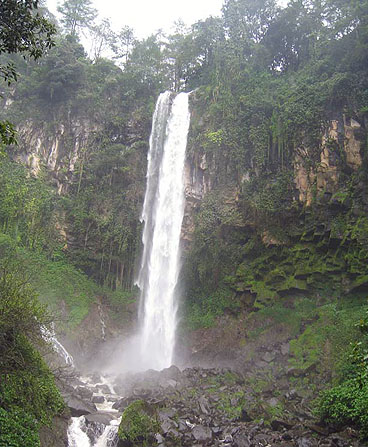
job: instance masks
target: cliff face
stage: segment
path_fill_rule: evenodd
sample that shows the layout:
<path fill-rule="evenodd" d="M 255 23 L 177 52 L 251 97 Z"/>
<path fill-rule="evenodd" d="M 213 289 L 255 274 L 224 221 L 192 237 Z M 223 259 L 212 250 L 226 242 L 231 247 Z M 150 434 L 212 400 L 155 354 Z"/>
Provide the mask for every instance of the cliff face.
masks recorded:
<path fill-rule="evenodd" d="M 294 199 L 298 207 L 310 207 L 314 199 L 324 196 L 331 196 L 345 187 L 341 184 L 347 179 L 341 180 L 341 177 L 352 175 L 362 169 L 365 149 L 366 129 L 364 119 L 356 120 L 343 114 L 339 120 L 331 120 L 320 137 L 319 155 L 317 164 L 312 162 L 313 153 L 317 150 L 303 145 L 297 148 L 293 159 L 288 162 L 293 173 L 292 184 Z M 240 173 L 229 172 L 226 181 L 219 185 L 218 173 L 221 167 L 213 156 L 210 162 L 204 148 L 192 141 L 189 147 L 185 173 L 186 212 L 183 226 L 182 237 L 187 246 L 192 241 L 195 228 L 194 217 L 200 206 L 200 203 L 206 195 L 217 189 L 227 190 L 227 203 L 233 203 L 235 208 L 239 206 L 239 198 L 244 184 L 260 175 L 256 170 L 246 170 Z M 206 130 L 204 126 L 200 132 L 205 134 Z M 249 224 L 250 215 L 245 217 Z M 272 182 L 272 175 L 268 181 Z M 268 238 L 265 234 L 265 243 Z"/>
<path fill-rule="evenodd" d="M 325 193 L 330 194 L 336 193 L 339 189 L 339 182 L 342 172 L 348 172 L 353 173 L 358 171 L 362 167 L 364 151 L 364 142 L 365 132 L 364 122 L 360 123 L 356 120 L 350 117 L 343 116 L 340 120 L 331 120 L 327 129 L 321 139 L 321 145 L 320 160 L 319 164 L 315 167 L 306 168 L 309 154 L 307 149 L 303 148 L 299 148 L 294 160 L 294 182 L 299 194 L 299 202 L 307 206 L 311 205 L 313 198 L 313 194 L 320 195 Z"/>
<path fill-rule="evenodd" d="M 93 143 L 94 134 L 101 130 L 101 125 L 86 120 L 78 118 L 70 122 L 65 121 L 52 128 L 46 123 L 34 123 L 30 120 L 20 126 L 18 131 L 20 144 L 14 157 L 29 168 L 32 175 L 38 176 L 44 168 L 55 184 L 59 194 L 66 194 L 69 186 L 78 174 L 76 170 L 85 156 L 85 152 Z M 355 119 L 344 116 L 339 120 L 331 120 L 327 129 L 321 137 L 320 160 L 317 166 L 311 166 L 309 148 L 301 147 L 297 149 L 293 162 L 294 182 L 297 193 L 297 198 L 300 204 L 310 206 L 314 196 L 326 193 L 333 194 L 339 190 L 339 179 L 343 171 L 357 172 L 363 164 L 365 131 L 364 122 L 360 123 Z M 216 182 L 216 173 L 218 168 L 215 162 L 209 163 L 205 151 L 199 146 L 190 147 L 185 168 L 185 185 L 186 209 L 182 237 L 183 241 L 191 242 L 194 229 L 194 215 L 199 203 L 207 193 L 211 192 Z M 258 174 L 245 172 L 242 179 L 235 178 L 229 179 L 233 184 L 233 196 L 236 201 L 243 182 L 249 180 L 250 175 Z"/>
<path fill-rule="evenodd" d="M 20 125 L 18 131 L 19 144 L 15 156 L 16 160 L 21 162 L 28 167 L 32 175 L 38 176 L 43 168 L 46 171 L 59 194 L 66 194 L 70 184 L 74 179 L 76 169 L 80 166 L 81 161 L 85 155 L 85 151 L 92 145 L 93 136 L 94 132 L 101 130 L 101 125 L 97 125 L 86 119 L 77 118 L 72 120 L 62 120 L 59 124 L 34 122 L 30 119 Z"/>
<path fill-rule="evenodd" d="M 211 191 L 211 177 L 206 160 L 206 155 L 197 153 L 187 158 L 185 164 L 184 178 L 185 186 L 185 197 L 186 203 L 181 236 L 184 247 L 189 248 L 190 244 L 193 240 L 193 235 L 195 227 L 195 221 L 194 219 L 196 211 L 198 208 L 205 195 Z"/>
<path fill-rule="evenodd" d="M 254 164 L 251 151 L 244 163 L 234 164 L 223 146 L 222 132 L 213 128 L 210 117 L 206 115 L 207 104 L 202 104 L 195 96 L 192 100 L 192 116 L 185 170 L 185 186 L 186 206 L 182 230 L 184 295 L 182 302 L 188 319 L 195 306 L 206 306 L 214 300 L 217 315 L 238 311 L 239 307 L 249 312 L 296 293 L 316 294 L 323 284 L 329 284 L 332 290 L 347 292 L 366 288 L 366 252 L 364 248 L 367 206 L 365 168 L 366 120 L 361 116 L 335 115 L 321 131 L 317 146 L 299 145 L 277 170 L 263 172 Z M 150 125 L 148 114 L 140 115 L 139 108 L 125 125 L 110 132 L 104 123 L 66 114 L 57 124 L 28 120 L 19 126 L 19 146 L 13 156 L 28 167 L 32 175 L 39 176 L 46 174 L 62 198 L 69 200 L 69 206 L 59 208 L 58 228 L 64 242 L 63 251 L 85 272 L 102 283 L 129 290 L 133 282 L 135 266 L 140 258 L 140 228 L 138 221 L 145 188 L 145 174 Z M 129 319 L 135 319 L 134 304 L 129 304 Z M 199 307 L 201 314 L 206 315 L 206 307 Z M 199 292 L 207 298 L 199 299 Z"/>
<path fill-rule="evenodd" d="M 213 326 L 210 331 L 193 332 L 193 338 L 188 342 L 192 349 L 193 358 L 212 358 L 210 352 L 218 358 L 232 351 L 239 353 L 236 340 L 243 332 L 240 322 L 231 316 L 238 313 L 248 315 L 254 311 L 288 301 L 292 302 L 299 296 L 312 297 L 330 295 L 348 296 L 360 293 L 368 288 L 368 253 L 365 246 L 368 236 L 368 206 L 366 164 L 367 121 L 364 114 L 351 116 L 335 111 L 332 118 L 324 122 L 314 146 L 306 139 L 276 163 L 271 156 L 269 165 L 263 171 L 253 164 L 251 149 L 244 164 L 231 164 L 228 151 L 221 139 L 221 130 L 215 129 L 201 102 L 194 97 L 192 107 L 192 119 L 186 170 L 186 210 L 182 233 L 185 250 L 183 276 L 185 287 L 184 305 L 189 323 L 194 328 Z M 221 354 L 215 353 L 220 339 L 224 346 Z"/>
<path fill-rule="evenodd" d="M 192 116 L 185 171 L 185 185 L 186 205 L 182 231 L 182 242 L 191 264 L 191 251 L 197 243 L 205 213 L 211 208 L 211 221 L 205 231 L 213 233 L 211 237 L 226 246 L 235 233 L 242 243 L 257 234 L 264 247 L 288 246 L 293 235 L 280 236 L 274 229 L 281 226 L 288 231 L 296 220 L 296 212 L 306 215 L 308 209 L 316 210 L 323 201 L 325 208 L 343 206 L 344 197 L 357 191 L 358 185 L 349 186 L 349 177 L 355 178 L 364 171 L 366 124 L 363 115 L 354 117 L 336 113 L 321 132 L 318 147 L 311 147 L 306 143 L 298 146 L 281 169 L 291 174 L 282 185 L 283 190 L 278 190 L 279 172 L 268 172 L 266 177 L 253 163 L 251 153 L 243 166 L 231 164 L 226 150 L 222 148 L 222 130 L 211 130 L 210 119 L 206 114 L 206 107 L 194 93 L 192 100 Z M 97 267 L 113 277 L 112 283 L 130 285 L 139 255 L 140 230 L 137 225 L 145 184 L 145 169 L 150 123 L 143 125 L 138 111 L 131 115 L 130 122 L 108 136 L 108 147 L 116 147 L 112 160 L 112 151 L 106 149 L 106 142 L 101 143 L 101 134 L 106 136 L 106 124 L 66 112 L 59 121 L 42 122 L 29 119 L 19 125 L 19 146 L 13 156 L 28 167 L 32 175 L 38 176 L 45 172 L 59 193 L 77 203 L 92 184 L 98 185 L 106 198 L 100 204 L 91 196 L 81 205 L 87 213 L 83 222 L 73 211 L 61 210 L 58 224 L 66 252 L 86 255 L 92 251 L 97 260 L 96 266 L 82 266 L 88 274 L 93 274 Z M 121 193 L 123 208 L 133 200 L 135 205 L 128 219 L 122 215 L 116 222 L 135 234 L 125 254 L 115 250 L 117 241 L 110 240 L 108 249 L 101 239 L 103 226 L 87 214 L 96 211 L 106 222 L 118 211 L 115 197 Z M 272 214 L 263 215 L 253 207 L 263 201 L 272 210 Z M 233 261 L 232 270 L 242 261 L 241 256 Z M 259 181 L 253 190 L 248 187 Z M 263 196 L 256 196 L 263 187 Z M 353 201 L 357 210 L 357 196 Z"/>

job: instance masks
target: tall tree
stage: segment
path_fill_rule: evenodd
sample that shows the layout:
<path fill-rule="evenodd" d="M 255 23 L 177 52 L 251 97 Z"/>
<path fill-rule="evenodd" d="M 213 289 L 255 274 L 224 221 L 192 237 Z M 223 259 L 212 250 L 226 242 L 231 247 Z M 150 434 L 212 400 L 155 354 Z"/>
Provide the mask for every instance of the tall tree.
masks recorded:
<path fill-rule="evenodd" d="M 47 49 L 53 46 L 53 36 L 56 31 L 55 27 L 38 12 L 38 0 L 2 0 L 0 3 L 0 54 L 11 54 L 20 53 L 24 58 L 28 57 L 37 59 L 43 55 Z M 15 131 L 12 125 L 7 120 L 0 122 L 0 142 L 7 144 L 11 144 L 15 142 Z M 17 79 L 17 70 L 12 62 L 0 63 L 0 77 L 9 84 Z"/>
<path fill-rule="evenodd" d="M 111 48 L 115 54 L 115 59 L 122 59 L 123 63 L 127 63 L 129 55 L 136 41 L 136 39 L 134 34 L 134 30 L 128 26 L 124 26 L 116 36 L 115 40 L 111 43 Z"/>
<path fill-rule="evenodd" d="M 97 10 L 93 8 L 91 0 L 66 0 L 57 8 L 61 15 L 62 15 L 61 22 L 63 25 L 66 32 L 71 35 L 76 36 L 81 29 L 86 28 L 90 28 L 93 22 L 97 16 Z"/>
<path fill-rule="evenodd" d="M 222 9 L 224 22 L 225 32 L 229 42 L 228 49 L 235 54 L 241 59 L 248 60 L 252 54 L 256 43 L 260 42 L 265 35 L 269 27 L 277 13 L 278 9 L 275 0 L 226 0 Z"/>
<path fill-rule="evenodd" d="M 109 18 L 104 18 L 101 22 L 91 27 L 92 46 L 91 51 L 91 55 L 94 60 L 100 59 L 104 51 L 110 48 L 116 40 L 116 36 L 111 28 L 111 24 Z"/>

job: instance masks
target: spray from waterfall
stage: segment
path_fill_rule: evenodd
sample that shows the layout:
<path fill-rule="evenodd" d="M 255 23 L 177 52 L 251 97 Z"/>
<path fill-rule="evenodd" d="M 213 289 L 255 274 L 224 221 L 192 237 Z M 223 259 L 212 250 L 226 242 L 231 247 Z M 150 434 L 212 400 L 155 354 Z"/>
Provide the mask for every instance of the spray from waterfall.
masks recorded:
<path fill-rule="evenodd" d="M 154 115 L 148 157 L 147 184 L 142 216 L 144 227 L 142 239 L 144 247 L 139 276 L 137 283 L 141 291 L 140 319 L 141 323 L 140 343 L 141 367 L 160 370 L 172 364 L 175 340 L 177 306 L 175 293 L 180 267 L 180 236 L 185 204 L 183 179 L 186 147 L 190 120 L 188 93 L 181 93 L 175 96 L 170 92 L 164 92 L 158 99 Z"/>

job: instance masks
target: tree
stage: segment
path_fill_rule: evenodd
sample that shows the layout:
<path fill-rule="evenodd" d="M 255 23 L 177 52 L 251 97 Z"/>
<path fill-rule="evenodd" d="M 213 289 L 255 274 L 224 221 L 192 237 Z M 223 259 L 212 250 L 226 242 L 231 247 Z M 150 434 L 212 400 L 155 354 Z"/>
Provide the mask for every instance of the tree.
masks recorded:
<path fill-rule="evenodd" d="M 278 9 L 274 0 L 226 0 L 222 9 L 224 19 L 225 29 L 230 37 L 241 39 L 248 39 L 254 42 L 259 42 L 265 34 L 269 26 L 276 14 Z"/>
<path fill-rule="evenodd" d="M 103 52 L 112 46 L 116 39 L 116 35 L 111 28 L 111 24 L 109 18 L 104 18 L 101 22 L 92 27 L 91 28 L 92 46 L 91 50 L 91 54 L 94 60 L 101 59 Z"/>
<path fill-rule="evenodd" d="M 196 55 L 196 67 L 193 71 L 198 85 L 210 82 L 210 79 L 218 76 L 219 65 L 223 64 L 228 56 L 224 48 L 225 44 L 224 27 L 222 18 L 214 17 L 210 17 L 202 21 L 199 21 L 193 25 L 193 43 Z"/>
<path fill-rule="evenodd" d="M 229 50 L 233 52 L 241 59 L 248 60 L 252 54 L 256 43 L 260 42 L 265 35 L 269 27 L 277 13 L 278 9 L 275 0 L 226 0 L 222 9 L 224 22 L 224 26 L 226 35 L 229 40 Z"/>
<path fill-rule="evenodd" d="M 300 64 L 307 62 L 313 52 L 314 47 L 319 40 L 323 26 L 321 12 L 307 2 L 300 0 L 296 0 L 289 3 L 288 7 L 281 11 L 270 25 L 264 38 L 263 42 L 269 53 L 269 58 L 268 65 L 273 69 L 284 71 L 290 69 L 297 70 Z"/>
<path fill-rule="evenodd" d="M 61 22 L 64 26 L 66 32 L 74 36 L 77 35 L 79 30 L 85 28 L 90 28 L 97 15 L 97 10 L 91 7 L 91 3 L 92 4 L 91 0 L 65 0 L 62 5 L 57 8 L 62 15 Z"/>
<path fill-rule="evenodd" d="M 140 41 L 136 42 L 129 56 L 124 73 L 124 79 L 131 90 L 131 94 L 137 95 L 143 97 L 150 95 L 154 92 L 158 92 L 170 87 L 168 76 L 167 63 L 163 50 L 164 46 L 162 39 L 162 35 L 158 33 Z"/>
<path fill-rule="evenodd" d="M 111 45 L 111 48 L 115 54 L 115 59 L 123 59 L 124 63 L 127 63 L 129 55 L 136 41 L 134 34 L 134 30 L 128 26 L 124 26 L 116 37 L 114 41 Z"/>
<path fill-rule="evenodd" d="M 193 54 L 192 36 L 183 22 L 179 20 L 175 24 L 175 28 L 174 33 L 169 36 L 166 48 L 165 55 L 167 59 L 168 65 L 171 69 L 172 87 L 175 91 L 180 91 L 181 87 L 185 87 L 185 82 L 190 72 L 192 61 L 196 62 Z"/>
<path fill-rule="evenodd" d="M 20 53 L 24 58 L 29 57 L 33 59 L 37 59 L 43 55 L 46 51 L 54 45 L 53 36 L 56 31 L 55 27 L 47 20 L 41 16 L 38 10 L 38 0 L 2 0 L 0 3 L 0 54 L 11 54 Z M 9 121 L 2 121 L 0 124 L 0 141 L 4 144 L 12 144 L 16 142 L 15 134 L 15 130 Z M 5 63 L 0 63 L 0 76 L 10 85 L 12 82 L 17 80 L 17 73 L 16 68 L 13 63 L 9 61 Z"/>

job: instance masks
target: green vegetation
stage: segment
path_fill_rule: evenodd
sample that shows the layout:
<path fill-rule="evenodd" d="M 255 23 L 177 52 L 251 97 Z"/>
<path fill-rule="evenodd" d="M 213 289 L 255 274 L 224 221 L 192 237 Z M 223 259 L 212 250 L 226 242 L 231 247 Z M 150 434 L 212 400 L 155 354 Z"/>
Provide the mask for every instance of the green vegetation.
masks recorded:
<path fill-rule="evenodd" d="M 207 328 L 214 326 L 217 318 L 224 314 L 224 312 L 236 313 L 239 309 L 240 305 L 239 301 L 234 300 L 233 293 L 230 289 L 225 286 L 219 288 L 211 293 L 206 293 L 202 291 L 201 293 L 193 298 L 193 302 L 186 302 L 187 308 L 186 323 L 189 329 L 194 330 L 202 327 Z"/>
<path fill-rule="evenodd" d="M 356 425 L 360 430 L 362 438 L 368 439 L 368 419 L 367 415 L 368 389 L 367 385 L 368 369 L 368 314 L 367 310 L 356 326 L 360 329 L 361 334 L 360 339 L 350 345 L 349 355 L 346 355 L 336 384 L 330 389 L 325 390 L 321 395 L 317 403 L 316 414 L 325 422 L 339 426 L 350 424 Z"/>
<path fill-rule="evenodd" d="M 36 295 L 28 285 L 20 277 L 19 272 L 9 269 L 10 261 L 1 264 L 0 283 L 0 399 L 0 445 L 17 447 L 20 445 L 39 446 L 38 430 L 41 424 L 50 424 L 53 416 L 60 414 L 64 407 L 63 401 L 55 385 L 53 376 L 34 346 L 44 344 L 41 333 L 41 326 L 47 327 L 49 320 L 45 308 L 39 304 Z"/>
<path fill-rule="evenodd" d="M 125 410 L 124 410 L 118 432 L 118 436 L 122 440 L 124 445 L 129 446 L 144 446 L 146 447 L 156 445 L 156 442 L 154 437 L 155 433 L 159 432 L 160 426 L 152 410 L 145 401 L 138 400 L 130 404 Z"/>
<path fill-rule="evenodd" d="M 240 419 L 242 415 L 245 402 L 244 397 L 244 392 L 241 391 L 228 394 L 230 393 L 219 393 L 219 401 L 216 407 L 220 410 L 223 411 L 227 418 L 236 420 Z"/>
<path fill-rule="evenodd" d="M 15 131 L 13 125 L 6 119 L 0 122 L 0 289 L 0 445 L 4 447 L 17 447 L 22 445 L 40 447 L 39 430 L 42 425 L 51 424 L 52 418 L 64 410 L 64 402 L 55 384 L 53 375 L 36 349 L 44 344 L 42 330 L 47 329 L 50 323 L 50 318 L 45 307 L 39 304 L 37 297 L 25 278 L 24 273 L 16 259 L 17 245 L 23 245 L 34 251 L 46 248 L 47 242 L 52 240 L 50 234 L 51 222 L 47 223 L 50 218 L 51 198 L 53 194 L 50 189 L 45 187 L 40 180 L 29 180 L 24 169 L 9 161 L 4 152 L 4 144 L 16 144 Z M 52 38 L 56 31 L 55 27 L 40 14 L 38 8 L 38 0 L 13 2 L 4 0 L 0 6 L 1 23 L 0 30 L 0 75 L 9 85 L 17 79 L 18 74 L 12 60 L 6 54 L 20 54 L 36 60 L 44 54 L 53 44 Z"/>
<path fill-rule="evenodd" d="M 42 303 L 49 306 L 49 308 L 67 330 L 77 327 L 87 315 L 92 304 L 96 302 L 97 296 L 104 297 L 107 303 L 111 303 L 111 314 L 118 318 L 124 318 L 124 313 L 127 305 L 135 298 L 136 292 L 123 290 L 120 286 L 114 291 L 110 287 L 98 285 L 90 278 L 71 263 L 64 250 L 65 242 L 58 231 L 58 217 L 62 211 L 62 199 L 56 195 L 54 190 L 46 184 L 42 176 L 36 178 L 30 177 L 24 167 L 10 160 L 5 154 L 0 160 L 0 242 L 1 258 L 7 257 L 12 253 L 14 260 L 22 270 L 24 276 L 37 292 Z"/>
<path fill-rule="evenodd" d="M 60 247 L 60 240 L 55 229 L 55 208 L 56 196 L 54 191 L 42 181 L 42 178 L 35 178 L 29 177 L 26 169 L 22 166 L 12 161 L 4 154 L 0 159 L 0 226 L 2 233 L 8 235 L 17 243 L 32 250 L 50 252 Z"/>
<path fill-rule="evenodd" d="M 26 445 L 32 447 L 39 447 L 40 443 L 37 424 L 33 416 L 26 413 L 20 409 L 12 410 L 5 410 L 0 407 L 0 447 L 18 447 L 22 445 Z"/>

